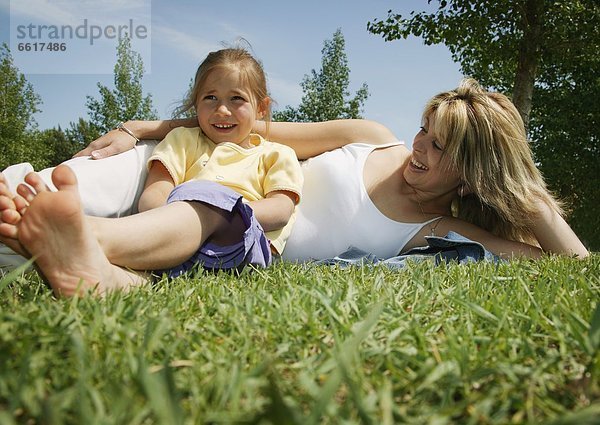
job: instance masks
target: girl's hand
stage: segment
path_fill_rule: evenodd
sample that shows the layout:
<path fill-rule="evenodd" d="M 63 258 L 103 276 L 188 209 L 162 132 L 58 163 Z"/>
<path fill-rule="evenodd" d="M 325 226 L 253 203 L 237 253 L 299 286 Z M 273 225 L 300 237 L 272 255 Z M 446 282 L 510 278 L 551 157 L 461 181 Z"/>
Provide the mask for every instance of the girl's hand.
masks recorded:
<path fill-rule="evenodd" d="M 90 156 L 94 159 L 101 159 L 124 152 L 133 148 L 137 141 L 130 135 L 123 131 L 114 129 L 94 140 L 84 149 L 76 153 L 73 157 Z"/>
<path fill-rule="evenodd" d="M 250 207 L 252 208 L 255 216 L 265 232 L 276 230 L 284 227 L 288 222 L 292 215 L 298 197 L 295 193 L 286 191 L 274 191 L 267 194 L 265 199 L 249 202 Z"/>

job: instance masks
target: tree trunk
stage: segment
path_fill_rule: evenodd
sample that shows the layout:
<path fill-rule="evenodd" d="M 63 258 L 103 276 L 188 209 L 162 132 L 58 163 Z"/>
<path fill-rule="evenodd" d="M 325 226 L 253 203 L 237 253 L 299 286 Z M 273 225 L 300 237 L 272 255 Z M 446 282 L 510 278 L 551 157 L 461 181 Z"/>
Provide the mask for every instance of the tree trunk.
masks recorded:
<path fill-rule="evenodd" d="M 513 91 L 513 101 L 522 118 L 526 128 L 528 128 L 530 114 L 532 106 L 533 92 L 539 59 L 543 27 L 544 0 L 525 0 L 524 9 L 521 15 L 521 28 L 523 35 L 519 48 L 519 56 Z"/>

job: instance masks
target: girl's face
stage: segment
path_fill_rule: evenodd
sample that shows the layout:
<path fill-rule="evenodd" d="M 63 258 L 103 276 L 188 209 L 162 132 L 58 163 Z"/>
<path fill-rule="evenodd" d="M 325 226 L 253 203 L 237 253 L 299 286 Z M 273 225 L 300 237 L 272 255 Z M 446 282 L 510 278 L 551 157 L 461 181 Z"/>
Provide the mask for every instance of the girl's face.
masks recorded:
<path fill-rule="evenodd" d="M 424 192 L 428 192 L 434 195 L 446 193 L 456 190 L 460 182 L 459 174 L 449 170 L 446 159 L 441 158 L 445 147 L 444 144 L 437 139 L 436 135 L 433 131 L 435 117 L 428 117 L 413 140 L 413 151 L 409 162 L 404 171 L 404 177 L 407 183 L 414 188 Z"/>
<path fill-rule="evenodd" d="M 233 69 L 217 69 L 210 72 L 200 90 L 196 102 L 196 109 L 199 126 L 207 137 L 216 143 L 231 142 L 246 148 L 251 147 L 249 136 L 256 120 L 263 117 L 266 109 L 265 105 L 268 99 L 259 102 L 253 97 L 249 87 L 241 82 L 240 71 Z"/>

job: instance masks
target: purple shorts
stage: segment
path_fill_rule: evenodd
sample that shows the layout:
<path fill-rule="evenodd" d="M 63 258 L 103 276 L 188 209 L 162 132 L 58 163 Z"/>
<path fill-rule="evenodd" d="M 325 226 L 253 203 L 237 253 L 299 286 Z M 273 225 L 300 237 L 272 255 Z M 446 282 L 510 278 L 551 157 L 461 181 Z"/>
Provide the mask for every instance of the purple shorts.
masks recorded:
<path fill-rule="evenodd" d="M 172 277 L 176 277 L 198 265 L 208 270 L 241 270 L 245 265 L 250 264 L 261 267 L 267 267 L 272 261 L 270 244 L 261 226 L 256 219 L 250 206 L 242 202 L 242 195 L 225 186 L 211 181 L 196 180 L 186 182 L 174 188 L 167 199 L 167 203 L 182 201 L 192 201 L 201 202 L 228 212 L 239 213 L 246 227 L 241 241 L 229 246 L 221 246 L 208 242 L 202 245 L 194 255 L 183 263 L 171 269 L 162 271 Z"/>

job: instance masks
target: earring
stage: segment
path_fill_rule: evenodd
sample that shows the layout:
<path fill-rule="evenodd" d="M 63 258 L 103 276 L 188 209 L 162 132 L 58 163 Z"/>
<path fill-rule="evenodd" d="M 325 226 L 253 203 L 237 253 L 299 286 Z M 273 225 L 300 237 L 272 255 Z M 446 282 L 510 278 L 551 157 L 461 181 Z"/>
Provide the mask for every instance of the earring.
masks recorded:
<path fill-rule="evenodd" d="M 461 200 L 463 198 L 454 198 L 451 202 L 451 213 L 452 217 L 457 217 L 459 216 Z"/>

